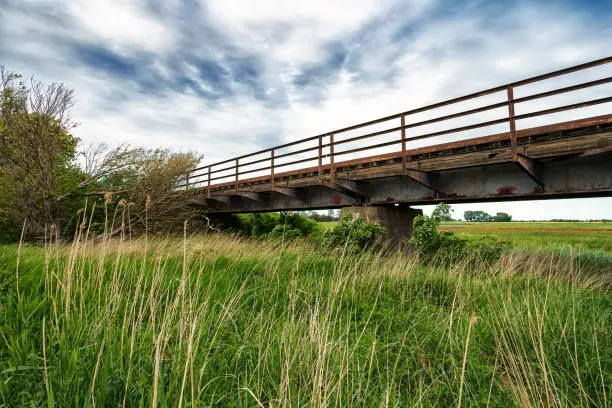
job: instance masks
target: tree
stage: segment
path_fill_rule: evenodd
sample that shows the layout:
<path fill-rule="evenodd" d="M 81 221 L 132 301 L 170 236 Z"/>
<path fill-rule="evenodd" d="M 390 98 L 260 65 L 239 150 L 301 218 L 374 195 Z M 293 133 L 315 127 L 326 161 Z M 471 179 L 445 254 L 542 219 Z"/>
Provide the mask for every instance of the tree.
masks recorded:
<path fill-rule="evenodd" d="M 509 222 L 513 219 L 508 213 L 498 212 L 494 217 L 485 212 L 481 211 L 464 211 L 464 220 L 471 222 Z"/>
<path fill-rule="evenodd" d="M 60 83 L 46 85 L 33 78 L 27 83 L 18 74 L 8 71 L 2 66 L 0 70 L 0 240 L 18 240 L 24 220 L 27 226 L 28 238 L 39 238 L 51 232 L 57 240 L 62 235 L 70 237 L 79 221 L 76 215 L 88 197 L 96 203 L 99 211 L 92 216 L 100 230 L 106 228 L 105 215 L 101 215 L 100 208 L 115 203 L 122 220 L 126 219 L 131 231 L 159 230 L 182 225 L 184 220 L 197 213 L 187 205 L 190 192 L 179 191 L 175 188 L 188 171 L 197 166 L 201 158 L 193 153 L 175 153 L 161 149 L 139 149 L 123 145 L 112 148 L 104 145 L 90 146 L 81 153 L 83 166 L 79 167 L 77 160 L 77 147 L 79 140 L 69 132 L 77 125 L 71 120 L 70 110 L 75 103 L 74 92 Z"/>
<path fill-rule="evenodd" d="M 464 214 L 464 218 L 466 221 L 473 222 L 489 222 L 493 219 L 491 217 L 488 213 L 481 211 L 465 211 Z"/>
<path fill-rule="evenodd" d="M 493 221 L 496 222 L 508 222 L 512 221 L 512 216 L 511 216 L 508 214 L 503 212 L 499 212 L 493 217 Z"/>
<path fill-rule="evenodd" d="M 86 176 L 80 185 L 87 186 L 89 195 L 96 197 L 101 206 L 112 204 L 122 205 L 121 214 L 126 220 L 132 233 L 163 231 L 175 228 L 182 228 L 183 221 L 196 215 L 197 211 L 188 205 L 188 193 L 175 188 L 188 171 L 196 167 L 202 158 L 193 152 L 183 153 L 174 153 L 165 149 L 152 149 L 132 148 L 125 145 L 112 149 L 105 146 L 90 147 L 84 152 Z M 111 234 L 115 232 L 113 226 L 109 226 Z"/>
<path fill-rule="evenodd" d="M 434 218 L 438 221 L 452 221 L 452 217 L 451 214 L 453 210 L 449 204 L 443 203 L 439 203 L 436 207 L 432 213 L 432 218 Z"/>
<path fill-rule="evenodd" d="M 18 74 L 7 71 L 3 65 L 0 69 L 0 228 L 5 239 L 14 237 L 19 232 L 21 225 L 25 222 L 31 236 L 43 236 L 46 227 L 58 237 L 60 233 L 60 221 L 62 217 L 62 199 L 81 176 L 75 160 L 78 141 L 69 131 L 77 124 L 71 121 L 70 110 L 75 101 L 73 91 L 62 84 L 55 83 L 47 86 L 33 78 L 26 84 Z"/>

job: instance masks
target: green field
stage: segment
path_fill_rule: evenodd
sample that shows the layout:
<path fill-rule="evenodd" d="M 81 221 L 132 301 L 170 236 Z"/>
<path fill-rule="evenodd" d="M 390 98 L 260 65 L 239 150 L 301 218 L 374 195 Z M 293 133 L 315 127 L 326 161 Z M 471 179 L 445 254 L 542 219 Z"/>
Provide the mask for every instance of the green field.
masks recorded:
<path fill-rule="evenodd" d="M 338 224 L 338 221 L 327 221 L 325 222 L 319 222 L 319 224 L 324 230 L 328 230 L 333 228 L 334 226 Z"/>
<path fill-rule="evenodd" d="M 513 247 L 560 249 L 564 248 L 576 251 L 599 251 L 612 252 L 612 223 L 594 222 L 517 222 L 497 223 L 446 222 L 441 225 L 440 229 L 454 232 L 467 237 L 476 237 L 484 235 L 492 235 L 511 242 Z"/>
<path fill-rule="evenodd" d="M 16 245 L 0 246 L 0 404 L 4 406 L 122 406 L 276 407 L 285 406 L 332 407 L 429 407 L 433 406 L 530 407 L 609 406 L 612 390 L 612 299 L 606 277 L 587 275 L 554 258 L 531 254 L 519 259 L 510 253 L 492 267 L 459 264 L 448 270 L 422 266 L 414 255 L 363 253 L 355 255 L 322 251 L 310 242 L 287 243 L 239 238 L 220 234 L 181 239 L 104 243 L 88 247 L 81 243 L 50 248 L 25 245 L 20 254 Z"/>

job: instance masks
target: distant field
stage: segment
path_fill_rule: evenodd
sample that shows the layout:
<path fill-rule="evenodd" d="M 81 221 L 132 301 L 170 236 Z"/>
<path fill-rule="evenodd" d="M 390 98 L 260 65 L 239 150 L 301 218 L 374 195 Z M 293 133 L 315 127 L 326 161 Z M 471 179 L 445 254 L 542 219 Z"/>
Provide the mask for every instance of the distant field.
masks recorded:
<path fill-rule="evenodd" d="M 476 237 L 484 235 L 493 235 L 510 242 L 516 247 L 532 247 L 559 248 L 570 247 L 577 250 L 601 250 L 612 253 L 612 223 L 562 222 L 520 222 L 498 223 L 448 222 L 441 225 L 440 230 L 451 231 L 467 237 Z"/>
<path fill-rule="evenodd" d="M 319 225 L 321 225 L 325 231 L 332 228 L 339 223 L 337 222 L 339 221 L 328 221 L 326 222 L 319 222 Z"/>

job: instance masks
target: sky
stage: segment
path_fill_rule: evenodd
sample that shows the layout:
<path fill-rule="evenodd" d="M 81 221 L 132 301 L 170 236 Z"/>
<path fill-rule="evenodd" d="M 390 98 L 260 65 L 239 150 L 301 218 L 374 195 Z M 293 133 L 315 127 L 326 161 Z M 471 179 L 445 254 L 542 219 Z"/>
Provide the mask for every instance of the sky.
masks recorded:
<path fill-rule="evenodd" d="M 194 151 L 203 155 L 206 164 L 432 103 L 542 73 L 612 55 L 612 1 L 527 1 L 341 0 L 331 1 L 133 0 L 0 0 L 0 62 L 11 70 L 49 82 L 60 81 L 75 90 L 78 100 L 72 115 L 80 124 L 74 131 L 84 145 L 99 143 L 168 148 L 177 151 Z M 504 211 L 519 219 L 581 218 L 587 219 L 612 218 L 612 198 L 455 205 L 455 217 L 467 210 Z M 569 79 L 580 81 L 612 75 L 612 66 Z M 609 96 L 612 86 L 587 94 Z M 611 113 L 611 104 L 599 105 L 598 113 Z M 544 86 L 558 87 L 563 81 Z"/>

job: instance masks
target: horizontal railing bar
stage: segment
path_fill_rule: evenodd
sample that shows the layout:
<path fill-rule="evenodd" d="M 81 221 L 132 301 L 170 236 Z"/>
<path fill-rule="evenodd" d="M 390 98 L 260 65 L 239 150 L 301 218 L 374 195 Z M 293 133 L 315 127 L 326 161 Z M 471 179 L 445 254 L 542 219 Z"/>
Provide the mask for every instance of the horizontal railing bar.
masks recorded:
<path fill-rule="evenodd" d="M 494 120 L 458 127 L 442 131 L 434 132 L 426 134 L 411 137 L 404 140 L 411 141 L 418 140 L 426 138 L 440 136 L 478 128 L 490 126 L 507 122 L 510 120 L 507 117 Z"/>
<path fill-rule="evenodd" d="M 477 128 L 484 127 L 507 122 L 510 118 L 502 118 L 494 120 L 479 123 L 450 129 L 406 138 L 405 139 L 406 142 L 411 141 L 423 139 L 425 138 L 439 136 Z M 400 127 L 387 129 L 382 131 L 376 132 L 378 134 L 390 133 L 396 131 L 401 130 L 401 125 Z M 366 148 L 374 148 L 379 147 L 379 145 L 374 145 Z M 339 142 L 334 143 L 339 145 Z M 336 156 L 339 153 L 335 153 Z M 366 136 L 371 136 L 369 135 L 363 135 Z"/>
<path fill-rule="evenodd" d="M 259 168 L 255 169 L 247 170 L 240 172 L 240 171 L 236 174 L 240 175 L 252 173 L 260 171 L 263 171 L 272 169 L 272 166 L 268 166 L 266 167 Z M 277 165 L 273 166 L 275 167 L 275 168 L 279 166 Z"/>
<path fill-rule="evenodd" d="M 540 116 L 548 114 L 581 108 L 595 105 L 600 104 L 612 102 L 612 97 L 605 97 L 594 100 L 573 104 L 537 111 L 519 115 L 514 116 L 515 120 L 523 119 Z"/>
<path fill-rule="evenodd" d="M 231 178 L 235 177 L 235 173 L 232 173 L 232 174 L 221 176 L 213 177 L 212 176 L 210 180 L 212 181 L 222 179 Z"/>
<path fill-rule="evenodd" d="M 334 153 L 334 156 L 337 156 L 345 154 L 355 153 L 361 151 L 374 149 L 382 147 L 385 147 L 390 145 L 402 143 L 402 140 L 393 140 L 395 141 L 391 141 L 363 147 L 337 152 Z"/>
<path fill-rule="evenodd" d="M 187 186 L 191 186 L 203 183 L 203 181 L 199 181 L 195 182 L 191 182 L 188 184 L 183 184 L 176 187 L 178 188 Z"/>
<path fill-rule="evenodd" d="M 249 157 L 311 141 L 323 137 L 327 136 L 332 133 L 337 134 L 346 132 L 368 126 L 399 118 L 403 115 L 405 116 L 422 112 L 480 97 L 506 90 L 508 86 L 518 87 L 536 82 L 594 67 L 612 62 L 612 56 L 571 67 L 536 76 L 522 80 L 491 88 L 459 97 L 413 109 L 373 120 L 327 132 L 314 136 L 270 148 L 265 149 L 251 153 L 193 169 L 192 171 L 196 171 L 206 169 L 210 166 L 214 166 L 223 164 L 240 159 Z M 587 88 L 587 87 L 610 82 L 609 78 L 605 79 L 559 89 L 559 90 L 546 92 L 517 99 L 513 102 L 518 103 L 579 89 Z M 455 117 L 465 116 L 471 113 L 462 113 L 451 115 L 446 119 L 451 119 Z M 420 123 L 419 125 L 430 123 L 435 123 L 433 118 L 432 122 Z M 495 108 L 491 106 L 486 110 L 483 106 L 482 111 Z M 480 112 L 477 110 L 471 110 L 475 113 Z M 416 127 L 416 124 L 406 125 Z M 441 121 L 444 119 L 440 119 L 436 121 Z M 494 106 L 499 104 L 488 105 Z"/>
<path fill-rule="evenodd" d="M 318 156 L 316 156 L 312 158 L 302 159 L 286 163 L 279 164 L 275 164 L 275 168 L 287 166 L 295 164 L 303 163 L 304 162 L 313 161 L 318 159 Z"/>
<path fill-rule="evenodd" d="M 521 80 L 508 84 L 510 86 L 517 87 L 551 78 L 562 75 L 571 73 L 605 64 L 612 62 L 612 56 L 608 56 L 601 59 L 581 64 L 571 67 L 563 69 Z"/>
<path fill-rule="evenodd" d="M 502 102 L 496 103 L 477 108 L 472 109 L 436 118 L 408 124 L 405 127 L 406 129 L 413 128 L 446 120 L 449 120 L 465 116 L 468 116 L 472 114 L 484 112 L 490 110 L 504 107 L 508 105 L 509 101 L 504 101 Z"/>
<path fill-rule="evenodd" d="M 519 98 L 513 100 L 514 104 L 564 93 L 596 86 L 612 82 L 612 77 L 608 77 L 606 78 L 600 79 L 550 91 L 540 93 Z M 473 109 L 457 113 L 406 125 L 405 128 L 412 128 L 425 125 L 469 115 L 507 106 L 509 101 L 504 101 L 502 102 L 496 103 Z"/>
<path fill-rule="evenodd" d="M 515 120 L 525 119 L 533 117 L 585 107 L 603 103 L 612 102 L 612 96 L 591 101 L 584 102 L 533 112 L 515 116 Z M 407 138 L 406 141 L 411 141 L 474 129 L 480 127 L 484 127 L 507 122 L 509 118 L 504 118 L 471 125 L 464 126 L 437 132 Z M 402 130 L 401 126 L 335 142 L 335 145 L 361 140 L 367 138 Z M 395 141 L 388 143 L 383 143 L 345 151 L 337 152 L 334 155 L 339 155 L 387 146 L 396 143 Z M 502 103 L 494 104 L 472 110 L 477 112 L 498 107 L 502 107 L 508 103 Z M 285 157 L 318 149 L 319 146 L 277 156 L 275 157 Z M 315 157 L 302 160 L 285 163 L 274 166 L 279 167 L 317 159 Z M 268 167 L 239 172 L 239 175 L 271 169 L 270 165 Z M 256 161 L 239 165 L 244 166 L 270 160 L 271 159 L 267 158 Z M 217 170 L 210 173 L 230 170 L 236 168 L 234 166 L 223 169 Z M 455 117 L 464 116 L 467 111 L 448 116 Z M 188 179 L 194 178 L 205 174 L 197 174 L 186 177 Z M 415 124 L 409 124 L 404 127 L 409 128 L 416 127 Z M 231 175 L 213 178 L 212 180 L 218 179 L 231 176 Z M 592 81 L 592 82 L 607 83 L 602 80 Z M 545 97 L 538 94 L 530 97 Z M 525 98 L 520 98 L 521 101 L 530 100 Z M 612 78 L 607 78 L 607 82 L 612 81 Z M 553 96 L 555 91 L 548 92 Z M 328 148 L 329 144 L 323 146 Z"/>
<path fill-rule="evenodd" d="M 268 157 L 266 158 L 265 158 L 249 162 L 245 163 L 239 163 L 240 168 L 241 167 L 246 166 L 263 162 L 268 161 L 272 160 L 270 159 L 272 158 Z"/>
<path fill-rule="evenodd" d="M 582 89 L 596 86 L 612 82 L 612 77 L 608 77 L 601 79 L 583 83 L 558 89 L 540 93 L 514 99 L 513 101 L 515 104 L 555 95 L 569 92 Z"/>
<path fill-rule="evenodd" d="M 456 113 L 418 122 L 408 124 L 404 126 L 404 129 L 408 129 L 453 119 L 507 106 L 509 102 L 504 100 L 503 102 L 496 103 Z M 515 99 L 514 104 L 519 103 L 559 94 L 612 82 L 612 76 L 605 78 L 563 88 Z M 335 145 L 361 140 L 366 138 L 401 130 L 402 126 L 383 131 L 375 132 L 364 135 L 354 137 L 340 141 L 336 141 Z"/>
<path fill-rule="evenodd" d="M 214 166 L 227 163 L 233 161 L 237 159 L 241 159 L 254 156 L 272 151 L 273 150 L 277 150 L 292 146 L 314 140 L 318 139 L 321 136 L 313 136 L 284 144 L 275 146 L 271 148 L 268 148 L 251 153 L 245 155 L 239 156 L 219 162 L 197 168 L 192 171 L 204 169 L 210 166 Z M 328 134 L 324 134 L 324 136 Z"/>
<path fill-rule="evenodd" d="M 461 102 L 505 90 L 507 86 L 504 85 L 467 95 L 436 103 L 428 105 L 423 107 L 410 110 L 378 119 L 332 131 L 325 134 L 334 133 L 335 135 L 342 133 L 364 127 L 384 122 L 390 120 L 399 118 L 403 115 L 409 115 L 418 113 Z"/>
<path fill-rule="evenodd" d="M 230 170 L 235 169 L 236 165 L 234 164 L 235 165 L 224 168 L 215 170 L 211 170 L 210 173 L 213 174 L 221 172 Z M 207 172 L 203 174 L 207 174 L 209 172 Z M 235 158 L 233 161 L 235 162 Z M 208 168 L 208 167 L 209 166 L 205 167 Z"/>
<path fill-rule="evenodd" d="M 352 142 L 372 137 L 386 134 L 401 130 L 403 128 L 400 126 L 398 127 L 390 128 L 383 130 L 375 132 L 346 139 L 338 141 L 334 141 L 334 146 L 338 145 Z"/>
<path fill-rule="evenodd" d="M 306 152 L 319 149 L 319 148 L 318 144 L 317 146 L 303 149 L 297 151 L 291 152 L 286 153 L 282 154 L 275 155 L 275 160 L 281 158 L 290 156 L 303 153 Z"/>

